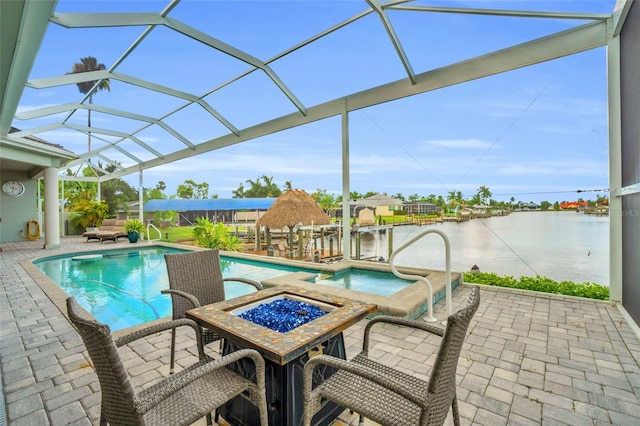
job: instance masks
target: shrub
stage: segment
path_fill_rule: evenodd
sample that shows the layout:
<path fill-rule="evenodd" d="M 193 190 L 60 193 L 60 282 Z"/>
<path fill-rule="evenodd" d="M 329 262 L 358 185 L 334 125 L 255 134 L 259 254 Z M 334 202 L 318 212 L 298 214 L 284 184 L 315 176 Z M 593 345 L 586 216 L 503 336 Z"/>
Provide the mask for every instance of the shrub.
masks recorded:
<path fill-rule="evenodd" d="M 198 217 L 195 222 L 195 226 L 193 230 L 193 235 L 195 244 L 203 247 L 215 249 L 216 248 L 228 251 L 239 251 L 243 243 L 234 235 L 231 235 L 228 228 L 221 222 L 214 224 L 210 219 L 202 217 Z"/>
<path fill-rule="evenodd" d="M 470 283 L 474 283 L 495 286 L 537 291 L 541 292 L 581 297 L 602 300 L 609 300 L 609 288 L 592 282 L 576 283 L 569 281 L 562 281 L 558 282 L 543 276 L 531 277 L 523 277 L 516 279 L 511 276 L 500 276 L 494 273 L 469 273 L 464 275 L 464 281 Z"/>

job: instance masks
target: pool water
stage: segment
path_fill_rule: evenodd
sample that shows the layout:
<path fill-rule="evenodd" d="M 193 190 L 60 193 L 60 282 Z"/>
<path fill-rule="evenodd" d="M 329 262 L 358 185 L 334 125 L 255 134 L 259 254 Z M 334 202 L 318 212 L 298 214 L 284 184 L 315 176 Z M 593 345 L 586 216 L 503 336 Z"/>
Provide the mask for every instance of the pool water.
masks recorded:
<path fill-rule="evenodd" d="M 104 251 L 44 258 L 33 262 L 40 270 L 77 301 L 99 321 L 109 325 L 113 331 L 141 324 L 171 315 L 171 296 L 160 294 L 161 290 L 170 288 L 163 255 L 170 253 L 184 252 L 186 250 L 156 247 Z M 388 274 L 358 269 L 339 273 L 334 276 L 317 276 L 316 283 L 387 295 L 392 294 L 412 283 Z M 221 267 L 224 277 L 241 277 L 260 281 L 301 271 L 317 274 L 314 270 L 221 256 Z M 255 291 L 253 287 L 238 282 L 225 282 L 225 298 L 229 299 Z"/>
<path fill-rule="evenodd" d="M 349 269 L 330 275 L 321 274 L 315 279 L 315 283 L 381 295 L 389 296 L 401 290 L 414 283 L 414 281 L 404 280 L 396 277 L 390 273 L 359 269 Z"/>

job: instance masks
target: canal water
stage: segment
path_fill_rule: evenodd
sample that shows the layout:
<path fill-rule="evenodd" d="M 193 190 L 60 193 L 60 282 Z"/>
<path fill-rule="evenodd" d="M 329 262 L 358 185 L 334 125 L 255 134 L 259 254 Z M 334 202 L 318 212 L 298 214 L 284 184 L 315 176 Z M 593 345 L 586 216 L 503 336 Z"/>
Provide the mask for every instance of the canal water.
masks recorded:
<path fill-rule="evenodd" d="M 521 276 L 544 276 L 558 281 L 565 280 L 576 282 L 592 282 L 609 286 L 609 217 L 570 212 L 515 212 L 507 216 L 476 219 L 461 223 L 452 222 L 425 226 L 398 226 L 393 228 L 393 249 L 398 248 L 421 232 L 433 228 L 444 232 L 450 241 L 452 271 L 468 272 L 474 264 L 483 272 L 494 272 L 500 275 Z M 441 270 L 445 270 L 445 246 L 441 236 L 433 233 L 427 235 L 396 256 L 396 265 L 415 266 Z M 371 258 L 388 260 L 388 235 L 384 233 L 362 235 L 361 256 Z"/>

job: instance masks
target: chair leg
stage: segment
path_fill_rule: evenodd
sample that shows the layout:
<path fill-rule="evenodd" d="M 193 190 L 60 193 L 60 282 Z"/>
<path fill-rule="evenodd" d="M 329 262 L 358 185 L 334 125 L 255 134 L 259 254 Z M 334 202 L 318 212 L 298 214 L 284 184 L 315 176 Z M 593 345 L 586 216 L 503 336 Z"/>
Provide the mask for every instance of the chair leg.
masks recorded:
<path fill-rule="evenodd" d="M 364 426 L 365 422 L 364 424 L 365 419 L 363 415 L 359 414 L 359 421 L 358 425 L 360 426 Z"/>
<path fill-rule="evenodd" d="M 175 348 L 176 332 L 176 328 L 172 328 L 171 339 L 171 344 L 170 365 L 170 374 L 174 374 L 175 353 Z"/>
<path fill-rule="evenodd" d="M 206 421 L 208 426 L 212 426 L 213 424 L 212 420 L 211 413 L 208 413 L 206 416 Z M 217 417 L 216 419 L 216 424 L 217 422 Z"/>
<path fill-rule="evenodd" d="M 452 403 L 452 410 L 454 425 L 456 426 L 460 426 L 459 412 L 458 410 L 457 397 L 455 394 Z"/>

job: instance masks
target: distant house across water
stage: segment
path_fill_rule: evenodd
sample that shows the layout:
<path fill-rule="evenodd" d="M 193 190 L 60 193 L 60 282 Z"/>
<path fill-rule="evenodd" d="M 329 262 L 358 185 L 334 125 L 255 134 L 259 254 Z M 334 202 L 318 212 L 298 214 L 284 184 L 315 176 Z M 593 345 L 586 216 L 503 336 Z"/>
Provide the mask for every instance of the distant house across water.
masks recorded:
<path fill-rule="evenodd" d="M 560 210 L 561 209 L 574 209 L 574 210 L 587 208 L 589 204 L 585 201 L 573 201 L 571 202 L 564 202 L 559 205 Z"/>
<path fill-rule="evenodd" d="M 375 212 L 375 216 L 393 216 L 396 211 L 404 211 L 408 214 L 422 215 L 439 213 L 441 209 L 434 204 L 429 203 L 407 202 L 385 195 L 377 194 L 373 196 L 356 200 L 352 200 L 351 204 L 354 215 L 358 215 L 359 211 L 365 208 L 372 208 Z"/>
<path fill-rule="evenodd" d="M 541 206 L 535 203 L 531 202 L 526 203 L 524 202 L 519 202 L 517 210 L 524 211 L 537 211 L 541 210 Z"/>

